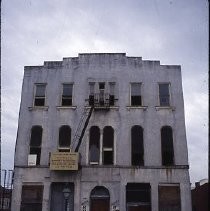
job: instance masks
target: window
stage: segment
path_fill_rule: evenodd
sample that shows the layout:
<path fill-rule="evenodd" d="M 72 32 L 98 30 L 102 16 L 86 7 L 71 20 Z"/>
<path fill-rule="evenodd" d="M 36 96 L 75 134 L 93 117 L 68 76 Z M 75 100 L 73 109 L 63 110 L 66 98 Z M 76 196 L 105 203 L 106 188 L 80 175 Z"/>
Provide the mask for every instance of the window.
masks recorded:
<path fill-rule="evenodd" d="M 105 83 L 107 82 L 102 82 L 96 83 L 94 82 L 90 82 L 89 85 L 89 105 L 91 106 L 95 106 L 95 108 L 100 107 L 105 107 L 114 106 L 115 104 L 115 83 L 113 82 Z M 97 91 L 96 93 L 96 89 L 97 87 Z"/>
<path fill-rule="evenodd" d="M 141 89 L 141 83 L 131 83 L 131 106 L 141 106 L 142 104 Z"/>
<path fill-rule="evenodd" d="M 151 209 L 151 187 L 149 183 L 128 183 L 126 186 L 126 200 L 127 210 L 137 210 L 150 211 Z"/>
<path fill-rule="evenodd" d="M 90 164 L 99 164 L 100 154 L 100 130 L 97 126 L 93 126 L 90 128 L 90 132 L 89 149 L 89 160 Z"/>
<path fill-rule="evenodd" d="M 42 210 L 42 206 L 43 190 L 43 186 L 28 186 L 24 185 L 22 188 L 21 206 L 20 211 L 29 211 L 29 210 L 33 211 L 38 210 Z"/>
<path fill-rule="evenodd" d="M 73 84 L 63 84 L 63 88 L 62 99 L 62 106 L 71 106 L 72 104 L 72 98 L 73 88 Z"/>
<path fill-rule="evenodd" d="M 161 130 L 161 140 L 162 156 L 162 165 L 174 165 L 174 158 L 173 141 L 173 137 L 172 128 L 169 126 L 163 126 Z"/>
<path fill-rule="evenodd" d="M 110 126 L 106 126 L 103 131 L 103 164 L 106 165 L 112 165 L 113 163 L 113 149 L 114 135 L 114 131 L 112 127 Z"/>
<path fill-rule="evenodd" d="M 45 106 L 45 96 L 46 84 L 36 84 L 36 89 L 35 93 L 34 106 Z"/>
<path fill-rule="evenodd" d="M 159 84 L 159 100 L 160 106 L 170 106 L 170 100 L 169 87 L 169 83 L 163 83 Z"/>
<path fill-rule="evenodd" d="M 115 104 L 115 83 L 114 82 L 110 82 L 109 85 L 110 90 L 109 95 L 109 102 L 110 106 L 114 106 Z"/>
<path fill-rule="evenodd" d="M 94 105 L 94 98 L 95 90 L 94 92 L 95 83 L 93 82 L 91 83 L 89 83 L 89 90 L 90 88 L 89 93 L 89 104 L 90 106 Z"/>
<path fill-rule="evenodd" d="M 159 185 L 158 191 L 159 193 L 159 210 L 162 211 L 168 210 L 181 211 L 181 206 L 180 193 L 180 189 L 179 185 L 173 185 L 173 186 L 166 184 L 168 185 Z"/>
<path fill-rule="evenodd" d="M 133 126 L 131 130 L 131 161 L 132 165 L 137 166 L 144 165 L 144 151 L 143 134 L 143 130 L 141 126 L 135 125 L 137 126 Z"/>
<path fill-rule="evenodd" d="M 39 165 L 40 163 L 41 150 L 42 134 L 42 127 L 40 126 L 33 126 L 31 130 L 30 148 L 30 155 L 36 155 L 36 165 Z"/>
<path fill-rule="evenodd" d="M 105 104 L 105 83 L 104 82 L 100 82 L 99 85 L 99 105 L 102 106 Z"/>
<path fill-rule="evenodd" d="M 71 129 L 68 125 L 64 125 L 60 127 L 59 132 L 59 151 L 65 151 L 66 148 L 69 152 L 71 141 Z"/>

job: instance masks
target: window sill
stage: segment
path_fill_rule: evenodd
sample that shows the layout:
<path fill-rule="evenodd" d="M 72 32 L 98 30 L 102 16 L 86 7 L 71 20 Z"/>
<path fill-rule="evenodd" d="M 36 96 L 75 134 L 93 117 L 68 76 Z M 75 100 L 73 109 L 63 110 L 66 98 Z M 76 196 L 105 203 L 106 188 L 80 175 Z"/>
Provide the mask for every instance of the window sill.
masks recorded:
<path fill-rule="evenodd" d="M 141 109 L 145 110 L 149 107 L 147 106 L 126 106 L 127 110 L 134 109 Z"/>
<path fill-rule="evenodd" d="M 155 106 L 155 107 L 157 111 L 160 110 L 166 109 L 169 110 L 175 111 L 175 107 L 173 106 Z"/>
<path fill-rule="evenodd" d="M 58 110 L 63 109 L 72 109 L 74 110 L 78 107 L 76 106 L 56 106 L 56 107 Z"/>
<path fill-rule="evenodd" d="M 28 107 L 29 112 L 30 111 L 37 110 L 42 110 L 47 111 L 49 107 L 50 106 L 34 106 L 32 107 Z"/>

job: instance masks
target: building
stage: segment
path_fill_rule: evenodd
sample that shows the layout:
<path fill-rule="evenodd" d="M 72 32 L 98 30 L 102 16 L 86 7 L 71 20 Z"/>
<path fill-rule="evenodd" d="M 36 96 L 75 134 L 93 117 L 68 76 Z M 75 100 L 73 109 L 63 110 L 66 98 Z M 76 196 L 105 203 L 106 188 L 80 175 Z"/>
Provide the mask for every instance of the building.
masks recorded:
<path fill-rule="evenodd" d="M 176 210 L 191 211 L 191 196 L 184 113 L 184 108 L 181 75 L 181 67 L 177 65 L 161 65 L 159 61 L 144 60 L 140 57 L 129 57 L 124 53 L 92 53 L 88 54 L 79 54 L 78 57 L 66 58 L 61 61 L 45 61 L 43 66 L 26 66 L 24 72 L 18 131 L 15 155 L 15 164 L 14 185 L 12 211 L 40 210 L 45 211 L 71 210 L 94 211 L 141 211 Z"/>
<path fill-rule="evenodd" d="M 0 211 L 10 211 L 11 209 L 10 210 L 11 205 L 11 201 L 12 189 L 8 189 L 1 186 L 0 187 Z"/>
<path fill-rule="evenodd" d="M 209 196 L 208 195 L 208 180 L 205 179 L 195 183 L 195 187 L 191 190 L 192 196 L 192 210 L 195 211 L 208 211 Z"/>

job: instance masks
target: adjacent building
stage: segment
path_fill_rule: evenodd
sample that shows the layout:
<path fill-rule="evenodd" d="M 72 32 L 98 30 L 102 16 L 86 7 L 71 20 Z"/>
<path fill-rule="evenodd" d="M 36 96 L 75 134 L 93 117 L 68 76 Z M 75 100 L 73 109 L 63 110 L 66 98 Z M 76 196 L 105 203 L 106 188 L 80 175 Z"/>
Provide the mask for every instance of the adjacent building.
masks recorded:
<path fill-rule="evenodd" d="M 208 188 L 209 184 L 207 179 L 204 179 L 200 181 L 195 183 L 195 187 L 191 190 L 192 198 L 192 210 L 195 211 L 208 211 L 208 203 L 210 203 L 209 201 Z"/>
<path fill-rule="evenodd" d="M 163 65 L 158 61 L 143 60 L 139 57 L 129 57 L 124 53 L 89 53 L 80 54 L 76 57 L 65 58 L 61 61 L 49 61 L 40 66 L 25 66 L 24 73 L 15 157 L 14 187 L 12 205 L 12 211 L 41 211 L 59 211 L 63 210 L 68 211 L 156 211 L 166 210 L 191 211 L 191 196 L 184 113 L 184 108 L 181 73 L 181 67 L 177 65 Z"/>

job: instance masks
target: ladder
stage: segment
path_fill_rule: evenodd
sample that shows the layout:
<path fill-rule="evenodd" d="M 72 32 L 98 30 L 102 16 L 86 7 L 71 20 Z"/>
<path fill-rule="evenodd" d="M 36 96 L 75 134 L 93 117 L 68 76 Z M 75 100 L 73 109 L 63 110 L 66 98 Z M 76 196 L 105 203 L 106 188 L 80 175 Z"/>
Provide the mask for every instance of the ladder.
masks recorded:
<path fill-rule="evenodd" d="M 80 120 L 74 136 L 73 139 L 72 143 L 72 147 L 70 148 L 74 149 L 74 147 L 75 147 L 75 152 L 78 152 L 80 146 L 82 142 L 82 139 L 84 135 L 85 131 L 87 127 L 92 113 L 94 108 L 94 106 L 90 106 L 92 107 L 85 107 Z M 75 144 L 76 146 L 76 148 L 75 146 Z"/>

